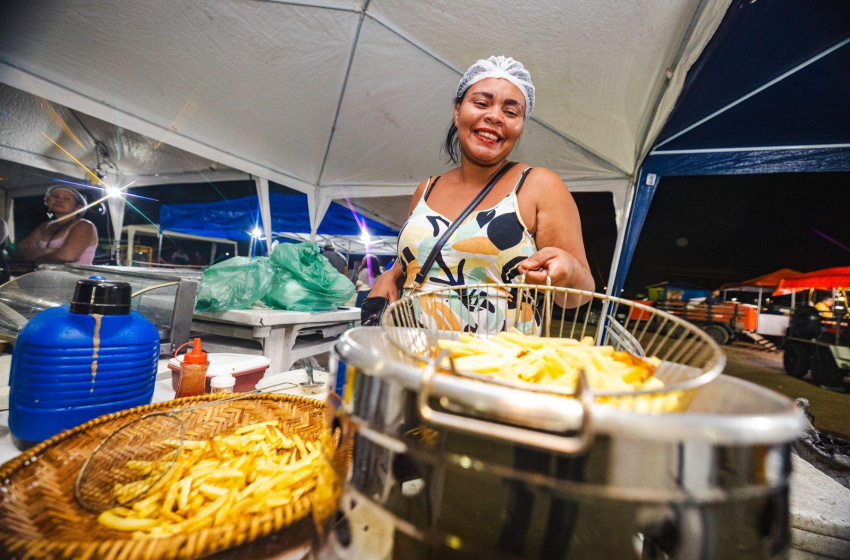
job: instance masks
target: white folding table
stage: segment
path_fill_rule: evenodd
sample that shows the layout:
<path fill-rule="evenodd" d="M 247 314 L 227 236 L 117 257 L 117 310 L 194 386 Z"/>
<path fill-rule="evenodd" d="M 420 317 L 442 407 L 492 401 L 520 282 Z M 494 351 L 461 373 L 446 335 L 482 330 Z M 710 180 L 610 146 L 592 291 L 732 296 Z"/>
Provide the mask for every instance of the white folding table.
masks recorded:
<path fill-rule="evenodd" d="M 269 373 L 288 371 L 296 360 L 328 351 L 339 336 L 349 328 L 360 324 L 360 308 L 341 308 L 328 312 L 311 313 L 258 308 L 218 312 L 196 312 L 193 317 L 192 330 L 194 332 L 245 340 L 255 340 L 261 344 L 263 355 L 270 360 Z M 307 337 L 308 333 L 315 336 Z"/>

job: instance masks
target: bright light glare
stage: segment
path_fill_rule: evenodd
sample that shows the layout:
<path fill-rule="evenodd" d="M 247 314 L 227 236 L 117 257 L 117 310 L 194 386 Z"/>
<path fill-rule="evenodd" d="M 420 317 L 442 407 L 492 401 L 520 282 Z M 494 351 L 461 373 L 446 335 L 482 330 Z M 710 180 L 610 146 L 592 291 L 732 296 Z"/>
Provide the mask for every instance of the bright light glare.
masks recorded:
<path fill-rule="evenodd" d="M 371 243 L 371 238 L 368 230 L 363 229 L 361 232 L 360 239 L 364 245 L 367 245 Z"/>
<path fill-rule="evenodd" d="M 252 230 L 252 236 L 258 238 L 260 238 L 262 234 L 262 230 L 260 228 L 256 227 Z"/>
<path fill-rule="evenodd" d="M 120 197 L 122 193 L 121 189 L 118 188 L 113 186 L 108 186 L 105 190 L 108 197 Z"/>

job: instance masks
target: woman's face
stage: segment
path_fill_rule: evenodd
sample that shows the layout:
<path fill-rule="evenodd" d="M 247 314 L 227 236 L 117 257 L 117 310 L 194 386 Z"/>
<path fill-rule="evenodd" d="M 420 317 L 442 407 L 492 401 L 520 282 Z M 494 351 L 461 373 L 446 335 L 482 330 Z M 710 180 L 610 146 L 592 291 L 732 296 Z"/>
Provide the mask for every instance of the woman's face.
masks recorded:
<path fill-rule="evenodd" d="M 48 196 L 47 203 L 48 209 L 51 213 L 59 215 L 66 215 L 77 210 L 80 206 L 72 192 L 66 189 L 56 189 Z"/>
<path fill-rule="evenodd" d="M 521 90 L 506 80 L 495 78 L 488 78 L 475 83 L 468 89 L 464 98 L 455 108 L 454 120 L 463 156 L 476 164 L 486 166 L 492 166 L 507 158 L 522 133 L 524 124 L 525 100 Z"/>

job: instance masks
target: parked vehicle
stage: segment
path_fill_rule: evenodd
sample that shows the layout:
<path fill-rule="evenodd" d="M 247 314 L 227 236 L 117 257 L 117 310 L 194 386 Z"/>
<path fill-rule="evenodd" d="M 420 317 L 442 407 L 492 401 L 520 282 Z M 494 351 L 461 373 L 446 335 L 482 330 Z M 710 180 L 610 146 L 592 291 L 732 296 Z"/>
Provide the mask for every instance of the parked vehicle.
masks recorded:
<path fill-rule="evenodd" d="M 647 300 L 635 300 L 646 305 L 650 305 L 686 320 L 696 325 L 706 332 L 719 344 L 725 344 L 736 339 L 746 331 L 755 331 L 758 323 L 758 314 L 756 305 L 728 302 L 713 304 L 676 300 L 670 300 L 654 302 Z M 650 320 L 650 315 L 637 309 L 631 309 L 629 321 L 642 320 Z M 669 326 L 658 324 L 657 328 L 665 329 Z M 674 330 L 673 337 L 678 334 Z"/>
<path fill-rule="evenodd" d="M 850 315 L 847 308 L 848 301 L 846 287 L 850 285 L 850 267 L 839 267 L 809 273 L 793 279 L 782 281 L 774 295 L 781 295 L 796 291 L 811 289 L 831 290 L 842 298 L 843 304 L 837 304 L 838 298 L 834 299 L 832 309 L 824 312 L 807 305 L 797 308 L 792 315 L 784 348 L 783 363 L 787 373 L 795 377 L 802 377 L 811 370 L 813 380 L 820 385 L 832 388 L 842 387 L 846 376 L 850 375 Z"/>
<path fill-rule="evenodd" d="M 820 385 L 831 387 L 842 386 L 845 376 L 850 375 L 850 324 L 845 316 L 843 320 L 822 317 L 821 313 L 812 307 L 805 306 L 797 309 L 793 315 L 784 347 L 783 364 L 787 373 L 795 377 L 803 377 L 811 370 L 813 380 Z"/>

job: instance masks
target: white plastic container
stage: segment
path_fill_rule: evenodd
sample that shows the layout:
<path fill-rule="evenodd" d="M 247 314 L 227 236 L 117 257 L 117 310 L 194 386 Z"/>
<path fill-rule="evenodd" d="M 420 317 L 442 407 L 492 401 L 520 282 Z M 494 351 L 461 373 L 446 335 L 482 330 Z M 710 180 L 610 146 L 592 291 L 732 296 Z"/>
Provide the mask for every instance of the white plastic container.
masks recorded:
<path fill-rule="evenodd" d="M 214 394 L 219 393 L 233 393 L 236 382 L 236 378 L 230 374 L 223 374 L 213 377 L 210 381 L 210 392 Z"/>
<path fill-rule="evenodd" d="M 208 353 L 208 360 L 210 364 L 207 370 L 206 393 L 211 391 L 210 383 L 211 379 L 219 375 L 228 374 L 235 378 L 234 392 L 244 392 L 254 390 L 259 382 L 263 377 L 270 364 L 269 359 L 263 356 L 245 354 L 225 353 Z M 172 373 L 172 385 L 175 391 L 179 385 L 180 377 L 180 365 L 183 360 L 183 354 L 168 361 L 168 366 Z"/>

